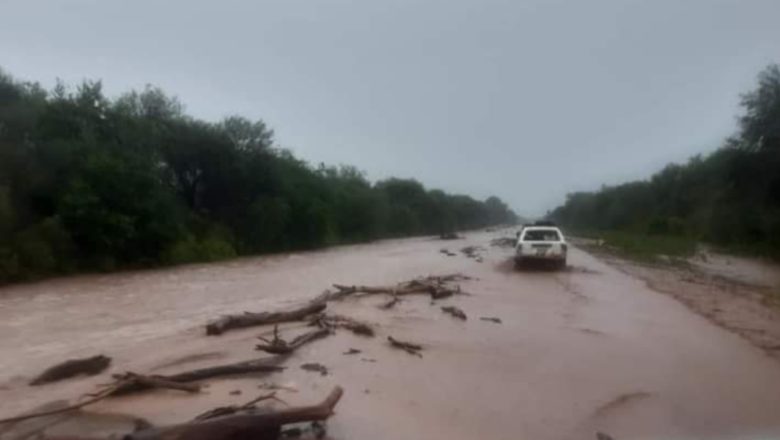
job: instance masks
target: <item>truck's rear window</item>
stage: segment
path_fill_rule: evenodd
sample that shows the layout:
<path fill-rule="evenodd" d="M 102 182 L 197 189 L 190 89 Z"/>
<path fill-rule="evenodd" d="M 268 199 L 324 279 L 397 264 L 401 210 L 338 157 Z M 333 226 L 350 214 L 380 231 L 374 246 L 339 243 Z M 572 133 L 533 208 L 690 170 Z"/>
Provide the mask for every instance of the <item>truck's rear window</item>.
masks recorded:
<path fill-rule="evenodd" d="M 555 230 L 551 229 L 549 230 L 531 230 L 525 231 L 523 238 L 524 241 L 558 241 L 560 240 L 558 232 Z"/>

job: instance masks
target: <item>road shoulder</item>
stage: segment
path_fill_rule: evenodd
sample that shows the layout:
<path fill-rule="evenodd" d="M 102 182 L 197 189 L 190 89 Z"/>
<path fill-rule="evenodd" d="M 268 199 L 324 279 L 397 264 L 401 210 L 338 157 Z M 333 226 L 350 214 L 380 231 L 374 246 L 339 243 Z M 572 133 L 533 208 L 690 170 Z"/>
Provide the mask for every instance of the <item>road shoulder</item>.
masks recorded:
<path fill-rule="evenodd" d="M 581 243 L 579 247 L 626 274 L 642 280 L 653 290 L 672 296 L 693 311 L 719 326 L 737 334 L 772 357 L 780 359 L 780 287 L 751 281 L 744 277 L 735 277 L 721 271 L 707 270 L 700 265 L 673 263 L 651 263 L 624 258 L 602 247 Z"/>

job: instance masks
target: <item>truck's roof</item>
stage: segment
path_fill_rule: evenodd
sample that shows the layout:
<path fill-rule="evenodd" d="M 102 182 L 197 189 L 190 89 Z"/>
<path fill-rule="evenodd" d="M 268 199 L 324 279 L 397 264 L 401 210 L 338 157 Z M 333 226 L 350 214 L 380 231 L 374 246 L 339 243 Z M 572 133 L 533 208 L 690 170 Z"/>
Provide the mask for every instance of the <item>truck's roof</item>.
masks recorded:
<path fill-rule="evenodd" d="M 548 230 L 559 232 L 561 231 L 558 227 L 550 226 L 528 226 L 521 229 L 524 231 L 533 230 L 531 231 L 539 230 L 543 231 Z"/>

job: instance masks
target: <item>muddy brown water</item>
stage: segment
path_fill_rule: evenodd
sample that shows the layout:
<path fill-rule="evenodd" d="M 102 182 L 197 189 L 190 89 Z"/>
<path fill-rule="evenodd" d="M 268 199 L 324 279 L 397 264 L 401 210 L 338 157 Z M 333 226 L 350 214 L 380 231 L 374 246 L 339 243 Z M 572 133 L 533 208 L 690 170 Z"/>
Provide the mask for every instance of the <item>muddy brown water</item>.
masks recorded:
<path fill-rule="evenodd" d="M 84 276 L 0 289 L 0 417 L 15 414 L 54 400 L 72 398 L 108 381 L 108 373 L 34 388 L 25 385 L 31 376 L 63 359 L 104 353 L 115 358 L 110 372 L 133 371 L 163 373 L 259 357 L 252 349 L 257 336 L 268 329 L 249 329 L 206 338 L 202 325 L 219 314 L 286 306 L 314 296 L 332 283 L 387 284 L 423 275 L 461 272 L 478 279 L 461 283 L 467 293 L 432 306 L 424 296 L 406 298 L 392 310 L 379 310 L 383 297 L 352 299 L 331 306 L 335 311 L 378 324 L 377 338 L 340 334 L 305 346 L 288 361 L 285 373 L 210 381 L 203 393 L 193 396 L 169 390 L 106 400 L 92 407 L 93 412 L 135 414 L 158 424 L 181 422 L 215 406 L 244 402 L 267 391 L 260 388 L 272 382 L 298 391 L 279 391 L 279 397 L 292 405 L 319 400 L 337 383 L 347 391 L 329 425 L 329 434 L 336 439 L 587 439 L 602 431 L 618 439 L 768 438 L 780 436 L 780 364 L 735 335 L 717 327 L 674 300 L 575 248 L 570 253 L 571 271 L 514 271 L 505 262 L 511 250 L 487 246 L 499 233 L 473 233 L 457 246 L 484 246 L 482 264 L 464 256 L 448 257 L 439 252 L 443 242 L 426 238 L 397 240 L 320 251 L 125 274 Z M 423 344 L 422 359 L 387 347 L 386 335 Z M 469 315 L 464 322 L 441 312 L 440 305 L 456 305 Z M 327 376 L 302 370 L 299 365 L 316 362 L 328 367 Z M 286 335 L 301 331 L 298 323 L 279 327 Z M 503 323 L 484 321 L 479 317 L 498 317 Z M 351 348 L 362 350 L 358 355 L 342 355 Z"/>

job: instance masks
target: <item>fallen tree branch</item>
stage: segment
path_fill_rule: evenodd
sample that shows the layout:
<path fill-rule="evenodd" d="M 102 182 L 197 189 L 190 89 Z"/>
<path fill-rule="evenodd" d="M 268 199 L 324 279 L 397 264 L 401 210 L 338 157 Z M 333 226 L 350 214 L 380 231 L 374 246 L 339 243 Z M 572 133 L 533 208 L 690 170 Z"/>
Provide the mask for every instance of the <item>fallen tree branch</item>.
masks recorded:
<path fill-rule="evenodd" d="M 4 424 L 8 423 L 17 422 L 29 419 L 53 415 L 64 413 L 76 410 L 97 402 L 113 394 L 121 385 L 119 382 L 105 389 L 86 400 L 64 407 L 56 409 L 37 412 L 33 412 L 3 419 L 0 419 L 0 424 Z"/>
<path fill-rule="evenodd" d="M 480 320 L 485 321 L 494 322 L 492 323 L 501 324 L 502 322 L 503 321 L 499 318 L 495 317 L 481 317 Z"/>
<path fill-rule="evenodd" d="M 395 286 L 382 286 L 348 285 L 334 284 L 335 292 L 327 292 L 318 298 L 325 298 L 329 301 L 342 299 L 347 296 L 359 293 L 367 295 L 374 294 L 387 294 L 396 297 L 402 295 L 421 293 L 427 293 L 431 295 L 432 299 L 439 299 L 460 293 L 460 289 L 459 285 L 448 285 L 457 281 L 471 279 L 463 274 L 450 274 L 440 276 L 431 276 L 412 280 L 400 283 Z"/>
<path fill-rule="evenodd" d="M 318 421 L 327 419 L 333 414 L 333 410 L 343 394 L 343 388 L 336 386 L 325 400 L 315 405 L 289 408 L 274 412 L 241 414 L 231 415 L 166 427 L 141 431 L 124 436 L 125 440 L 220 440 L 243 439 L 266 440 L 277 439 L 282 425 L 310 421 Z"/>
<path fill-rule="evenodd" d="M 447 313 L 451 315 L 456 318 L 463 320 L 467 320 L 467 317 L 464 311 L 459 308 L 454 306 L 444 306 L 446 307 L 441 307 L 441 310 L 445 313 Z"/>
<path fill-rule="evenodd" d="M 109 367 L 112 358 L 102 355 L 92 356 L 92 357 L 77 359 L 72 359 L 53 366 L 47 369 L 28 384 L 34 386 L 62 380 L 74 377 L 80 375 L 86 375 L 91 376 L 99 374 Z"/>
<path fill-rule="evenodd" d="M 167 388 L 190 392 L 197 392 L 201 390 L 198 385 L 182 383 L 169 377 L 159 376 L 146 376 L 130 372 L 121 375 L 114 375 L 116 381 L 94 394 L 82 396 L 90 398 L 77 403 L 53 410 L 35 412 L 3 419 L 0 419 L 0 424 L 8 423 L 74 411 L 97 402 L 106 398 L 134 391 L 156 388 Z"/>
<path fill-rule="evenodd" d="M 267 343 L 256 345 L 256 349 L 273 354 L 286 354 L 291 353 L 301 346 L 309 342 L 322 338 L 331 334 L 330 329 L 324 328 L 320 328 L 320 329 L 305 333 L 296 337 L 292 341 L 288 342 L 278 337 L 278 335 L 275 331 L 274 337 L 275 338 L 269 341 L 262 337 L 258 337 Z"/>
<path fill-rule="evenodd" d="M 206 335 L 220 335 L 228 330 L 256 326 L 268 325 L 301 320 L 310 315 L 321 312 L 326 308 L 326 301 L 319 300 L 315 300 L 295 309 L 284 311 L 252 313 L 248 312 L 237 315 L 226 315 L 206 325 Z"/>
<path fill-rule="evenodd" d="M 171 380 L 163 376 L 156 375 L 150 376 L 146 376 L 131 372 L 128 372 L 123 375 L 115 375 L 114 377 L 119 380 L 129 383 L 134 383 L 147 388 L 164 388 L 194 393 L 200 392 L 200 386 L 196 384 L 186 383 Z"/>
<path fill-rule="evenodd" d="M 321 328 L 333 330 L 338 328 L 342 328 L 350 331 L 357 335 L 373 337 L 375 333 L 373 327 L 368 323 L 344 316 L 340 315 L 331 315 L 323 313 L 315 317 L 311 324 L 319 326 Z"/>
<path fill-rule="evenodd" d="M 396 339 L 391 336 L 388 336 L 388 340 L 392 347 L 400 349 L 412 355 L 422 358 L 422 354 L 418 353 L 424 348 L 420 345 L 416 344 L 410 342 L 402 341 Z"/>
<path fill-rule="evenodd" d="M 285 368 L 279 365 L 287 357 L 283 356 L 277 356 L 275 357 L 258 359 L 229 364 L 215 366 L 164 376 L 155 376 L 155 378 L 171 382 L 184 383 L 197 381 L 214 377 L 230 375 L 253 373 L 268 373 L 281 371 Z M 114 395 L 122 395 L 154 388 L 149 383 L 129 382 L 125 382 L 115 391 Z"/>
<path fill-rule="evenodd" d="M 234 414 L 238 412 L 245 411 L 253 409 L 255 404 L 261 401 L 271 399 L 276 399 L 276 392 L 272 392 L 260 396 L 242 405 L 238 406 L 233 405 L 222 407 L 218 407 L 203 413 L 195 417 L 192 421 L 200 421 L 223 416 Z"/>

